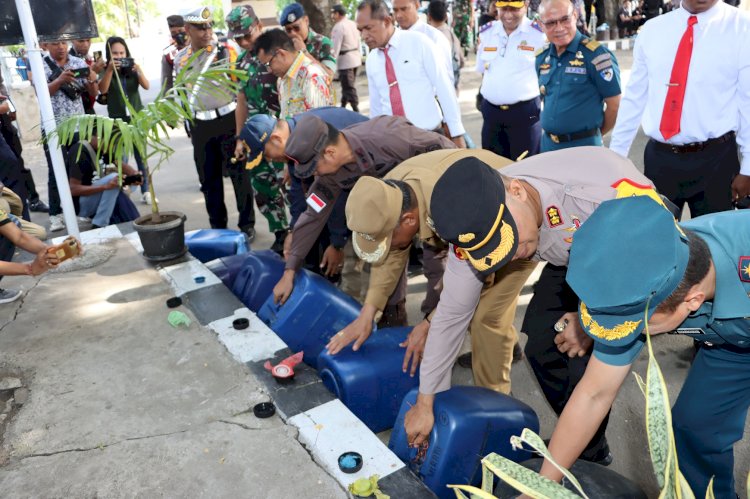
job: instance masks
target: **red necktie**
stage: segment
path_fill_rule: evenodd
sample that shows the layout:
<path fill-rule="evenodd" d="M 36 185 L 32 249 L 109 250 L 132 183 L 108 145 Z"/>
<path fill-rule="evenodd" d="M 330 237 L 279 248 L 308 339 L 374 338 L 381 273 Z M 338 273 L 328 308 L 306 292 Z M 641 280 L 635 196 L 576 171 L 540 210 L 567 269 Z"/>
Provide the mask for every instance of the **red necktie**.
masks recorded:
<path fill-rule="evenodd" d="M 688 25 L 679 44 L 672 70 L 670 80 L 659 129 L 665 140 L 667 140 L 680 132 L 680 122 L 689 68 L 693 45 L 693 27 L 698 21 L 696 15 L 691 15 L 688 20 Z"/>
<path fill-rule="evenodd" d="M 385 57 L 385 62 L 386 78 L 389 86 L 390 102 L 391 102 L 392 114 L 396 116 L 405 116 L 405 113 L 398 83 L 392 61 L 388 54 L 388 46 L 382 49 Z"/>

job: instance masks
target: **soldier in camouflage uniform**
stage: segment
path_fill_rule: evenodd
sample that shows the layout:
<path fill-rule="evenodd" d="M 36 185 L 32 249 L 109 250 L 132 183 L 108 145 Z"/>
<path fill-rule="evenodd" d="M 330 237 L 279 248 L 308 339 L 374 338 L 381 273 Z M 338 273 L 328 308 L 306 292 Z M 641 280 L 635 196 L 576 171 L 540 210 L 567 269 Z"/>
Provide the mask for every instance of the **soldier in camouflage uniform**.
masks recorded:
<path fill-rule="evenodd" d="M 474 18 L 474 10 L 472 0 L 455 0 L 453 10 L 453 29 L 461 44 L 464 50 L 464 56 L 468 56 L 468 48 L 472 45 Z"/>
<path fill-rule="evenodd" d="M 236 134 L 238 138 L 247 118 L 258 114 L 270 114 L 278 117 L 279 102 L 276 84 L 276 77 L 257 59 L 254 48 L 254 43 L 262 31 L 262 25 L 250 5 L 242 5 L 231 10 L 226 19 L 230 35 L 244 50 L 238 60 L 238 66 L 247 71 L 249 78 L 243 84 L 237 97 L 238 107 L 236 113 Z M 246 165 L 255 193 L 256 204 L 268 222 L 270 231 L 274 233 L 276 238 L 271 248 L 279 253 L 283 252 L 283 242 L 289 231 L 285 194 L 282 181 L 284 164 L 269 162 L 261 157 L 258 163 L 251 162 Z M 244 159 L 245 153 L 241 140 L 237 138 L 234 157 Z"/>
<path fill-rule="evenodd" d="M 318 63 L 328 72 L 332 78 L 336 70 L 336 59 L 332 54 L 333 48 L 333 44 L 330 38 L 317 33 L 309 27 L 309 18 L 305 13 L 303 7 L 298 3 L 292 3 L 283 10 L 280 19 L 280 23 L 294 43 L 296 49 L 304 52 Z"/>

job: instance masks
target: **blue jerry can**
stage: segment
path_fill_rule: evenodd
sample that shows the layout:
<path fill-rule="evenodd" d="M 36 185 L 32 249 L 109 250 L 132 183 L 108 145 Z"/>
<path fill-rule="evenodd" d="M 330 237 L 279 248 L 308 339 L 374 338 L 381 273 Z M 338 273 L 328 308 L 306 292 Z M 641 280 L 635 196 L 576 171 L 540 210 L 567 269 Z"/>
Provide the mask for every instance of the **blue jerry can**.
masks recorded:
<path fill-rule="evenodd" d="M 285 264 L 278 254 L 270 250 L 250 251 L 245 255 L 238 255 L 244 258 L 240 269 L 235 278 L 231 288 L 234 295 L 249 309 L 257 313 L 268 297 L 272 295 L 273 288 L 283 275 Z"/>
<path fill-rule="evenodd" d="M 362 307 L 359 303 L 322 277 L 305 270 L 299 270 L 294 278 L 294 290 L 285 304 L 281 306 L 274 303 L 273 296 L 269 296 L 258 312 L 258 317 L 272 329 L 287 345 L 294 352 L 304 351 L 304 361 L 316 369 L 318 356 L 333 335 L 357 318 Z"/>
<path fill-rule="evenodd" d="M 218 258 L 205 263 L 206 268 L 207 268 L 222 281 L 225 286 L 231 290 L 237 276 L 241 270 L 244 262 L 248 255 L 246 254 L 242 254 L 240 255 L 233 255 L 226 257 Z"/>
<path fill-rule="evenodd" d="M 466 386 L 457 386 L 436 395 L 434 403 L 435 424 L 430 436 L 428 449 L 421 462 L 416 460 L 416 449 L 409 449 L 403 424 L 406 412 L 416 403 L 417 393 L 416 389 L 406 395 L 395 423 L 388 446 L 399 458 L 411 467 L 431 490 L 441 499 L 455 498 L 455 493 L 445 485 L 450 484 L 471 484 L 477 486 L 481 484 L 481 459 L 488 454 L 494 452 L 518 462 L 531 458 L 532 454 L 527 451 L 513 449 L 510 443 L 510 436 L 519 435 L 525 427 L 538 433 L 539 423 L 536 413 L 527 405 L 511 397 L 482 387 Z"/>
<path fill-rule="evenodd" d="M 191 254 L 197 259 L 204 263 L 219 258 L 237 254 L 247 253 L 250 249 L 245 234 L 239 231 L 226 229 L 199 229 L 201 230 L 192 231 L 185 234 L 185 242 Z"/>
<path fill-rule="evenodd" d="M 406 338 L 412 327 L 398 327 L 374 331 L 357 352 L 353 351 L 350 345 L 334 356 L 327 353 L 325 349 L 319 354 L 317 368 L 324 385 L 333 393 L 369 428 L 376 433 L 392 427 L 404 396 L 412 389 L 418 386 L 418 375 L 412 377 L 402 371 L 403 360 L 405 349 L 399 346 Z"/>

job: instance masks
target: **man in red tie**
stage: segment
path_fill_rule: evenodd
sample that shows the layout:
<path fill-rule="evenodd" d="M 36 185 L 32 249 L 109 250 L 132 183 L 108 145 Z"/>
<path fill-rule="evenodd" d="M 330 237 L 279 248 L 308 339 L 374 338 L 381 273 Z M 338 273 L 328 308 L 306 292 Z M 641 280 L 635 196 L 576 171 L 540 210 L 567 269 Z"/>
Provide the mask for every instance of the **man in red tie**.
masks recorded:
<path fill-rule="evenodd" d="M 650 138 L 644 152 L 645 173 L 655 184 L 660 192 L 681 208 L 688 203 L 692 217 L 729 209 L 732 203 L 750 195 L 750 61 L 750 16 L 718 0 L 682 0 L 681 8 L 648 21 L 640 32 L 634 50 L 632 73 L 619 110 L 610 148 L 626 157 L 640 124 Z M 738 144 L 742 157 L 741 163 L 738 157 Z"/>
<path fill-rule="evenodd" d="M 370 116 L 387 115 L 397 115 L 404 116 L 415 125 L 426 130 L 439 131 L 448 135 L 458 147 L 466 147 L 463 136 L 465 132 L 461 120 L 460 110 L 451 77 L 445 65 L 437 62 L 442 60 L 438 47 L 422 33 L 396 30 L 388 7 L 383 0 L 364 0 L 358 6 L 356 20 L 362 39 L 371 50 L 366 62 L 370 101 Z"/>

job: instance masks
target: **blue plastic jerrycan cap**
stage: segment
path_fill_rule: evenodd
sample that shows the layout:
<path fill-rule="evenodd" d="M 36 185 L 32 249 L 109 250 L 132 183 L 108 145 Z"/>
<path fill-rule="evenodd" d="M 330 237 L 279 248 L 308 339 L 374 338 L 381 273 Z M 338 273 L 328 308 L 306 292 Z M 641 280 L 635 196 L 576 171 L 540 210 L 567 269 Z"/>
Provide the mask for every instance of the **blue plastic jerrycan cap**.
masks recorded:
<path fill-rule="evenodd" d="M 358 453 L 353 451 L 349 451 L 344 453 L 339 456 L 338 461 L 339 468 L 345 473 L 351 474 L 357 472 L 362 469 L 363 464 L 363 460 L 362 455 Z"/>

